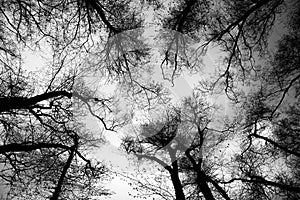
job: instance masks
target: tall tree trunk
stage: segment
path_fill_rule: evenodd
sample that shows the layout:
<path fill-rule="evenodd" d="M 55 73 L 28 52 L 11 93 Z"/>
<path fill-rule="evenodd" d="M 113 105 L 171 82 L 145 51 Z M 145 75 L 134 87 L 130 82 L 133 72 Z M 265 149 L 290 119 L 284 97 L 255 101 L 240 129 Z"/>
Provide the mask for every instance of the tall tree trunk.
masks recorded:
<path fill-rule="evenodd" d="M 171 178 L 175 192 L 176 200 L 185 200 L 185 196 L 183 190 L 181 182 L 179 178 L 178 172 L 176 172 L 176 170 L 171 172 Z"/>
<path fill-rule="evenodd" d="M 69 168 L 73 159 L 75 151 L 75 146 L 71 151 L 67 161 L 63 169 L 60 177 L 57 184 L 54 192 L 51 198 L 49 199 L 52 200 L 58 200 L 58 199 L 60 195 L 63 184 L 63 182 L 66 176 L 67 172 L 67 171 Z"/>
<path fill-rule="evenodd" d="M 173 162 L 172 163 L 172 167 L 169 171 L 171 176 L 171 178 L 175 192 L 176 200 L 185 200 L 185 196 L 183 190 L 182 184 L 179 177 L 178 162 L 176 158 L 176 150 L 172 149 L 173 148 L 168 148 L 168 150 L 170 157 Z"/>
<path fill-rule="evenodd" d="M 209 188 L 206 178 L 205 174 L 199 169 L 198 168 L 197 173 L 198 185 L 200 189 L 206 200 L 215 200 L 215 198 L 214 198 L 210 188 Z"/>
<path fill-rule="evenodd" d="M 207 183 L 208 183 L 208 181 L 205 174 L 201 171 L 202 158 L 199 159 L 198 164 L 195 160 L 191 155 L 190 152 L 189 148 L 185 153 L 187 157 L 191 162 L 193 166 L 193 168 L 197 174 L 197 183 L 201 191 L 201 192 L 204 196 L 206 200 L 215 200 L 215 198 L 214 198 L 210 188 L 209 187 Z M 198 129 L 200 133 L 200 128 L 198 128 Z M 202 141 L 204 140 L 202 139 L 201 139 Z"/>
<path fill-rule="evenodd" d="M 71 149 L 69 156 L 65 165 L 63 169 L 60 177 L 57 184 L 54 192 L 50 200 L 58 200 L 61 192 L 64 180 L 67 174 L 67 172 L 70 167 L 72 162 L 75 155 L 75 151 L 77 150 L 78 146 L 78 136 L 76 135 L 74 135 L 74 144 Z"/>

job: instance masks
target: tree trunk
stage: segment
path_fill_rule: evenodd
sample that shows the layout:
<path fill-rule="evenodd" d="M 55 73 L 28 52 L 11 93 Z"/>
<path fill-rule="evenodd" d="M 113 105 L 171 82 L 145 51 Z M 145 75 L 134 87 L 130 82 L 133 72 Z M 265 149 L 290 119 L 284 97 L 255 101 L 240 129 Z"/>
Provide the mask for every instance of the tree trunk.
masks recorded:
<path fill-rule="evenodd" d="M 185 197 L 182 186 L 181 181 L 180 181 L 178 173 L 176 171 L 171 173 L 171 178 L 175 192 L 176 198 L 176 200 L 185 200 Z"/>
<path fill-rule="evenodd" d="M 206 200 L 215 200 L 215 198 L 214 198 L 210 188 L 209 187 L 207 183 L 206 177 L 205 174 L 202 173 L 200 169 L 196 171 L 198 172 L 197 173 L 198 185 L 200 189 Z"/>

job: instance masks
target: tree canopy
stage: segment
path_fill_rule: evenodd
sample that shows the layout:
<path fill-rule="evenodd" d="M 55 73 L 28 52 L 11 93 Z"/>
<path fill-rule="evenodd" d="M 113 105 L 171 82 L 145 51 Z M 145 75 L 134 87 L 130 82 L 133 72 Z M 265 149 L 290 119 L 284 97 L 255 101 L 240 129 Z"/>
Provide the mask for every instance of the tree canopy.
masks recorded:
<path fill-rule="evenodd" d="M 185 200 L 200 199 L 300 199 L 299 159 L 300 153 L 299 125 L 300 35 L 300 6 L 297 1 L 273 0 L 216 1 L 206 0 L 122 0 L 114 1 L 94 0 L 56 1 L 42 0 L 2 0 L 0 8 L 0 190 L 3 199 L 100 199 L 114 193 L 104 186 L 115 170 L 91 154 L 105 143 L 103 133 L 122 134 L 120 148 L 130 155 L 129 159 L 137 162 L 137 167 L 146 167 L 148 162 L 153 166 L 159 166 L 159 170 L 150 169 L 149 173 L 154 179 L 132 177 L 127 179 L 138 192 L 137 198 L 149 198 Z M 182 97 L 178 81 L 181 77 L 187 77 L 184 83 L 196 78 L 195 86 L 190 86 L 191 93 Z M 40 57 L 41 61 L 28 62 L 28 54 Z M 91 127 L 88 120 L 97 120 L 97 127 Z M 213 61 L 213 66 L 208 66 L 207 58 Z M 225 106 L 220 98 L 230 103 Z M 282 32 L 276 37 L 278 28 Z M 169 91 L 175 88 L 175 95 Z M 215 56 L 216 50 L 221 53 Z"/>

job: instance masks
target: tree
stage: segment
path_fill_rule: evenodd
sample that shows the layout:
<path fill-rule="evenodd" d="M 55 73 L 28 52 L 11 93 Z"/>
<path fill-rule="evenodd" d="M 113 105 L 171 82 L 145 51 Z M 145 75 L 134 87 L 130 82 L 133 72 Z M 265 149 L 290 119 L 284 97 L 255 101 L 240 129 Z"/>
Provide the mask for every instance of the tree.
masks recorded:
<path fill-rule="evenodd" d="M 166 121 L 162 123 L 158 124 L 154 122 L 148 124 L 144 124 L 142 128 L 142 134 L 143 138 L 135 138 L 131 136 L 124 138 L 123 145 L 124 149 L 129 153 L 133 153 L 137 155 L 139 159 L 146 159 L 154 161 L 165 168 L 169 172 L 173 185 L 175 192 L 176 199 L 185 199 L 178 171 L 178 164 L 176 158 L 176 149 L 173 149 L 172 144 L 171 144 L 177 133 L 178 125 L 179 127 L 181 115 L 178 113 L 173 114 L 172 111 L 167 111 Z M 166 159 L 171 160 L 171 164 L 166 163 L 163 158 L 158 157 L 160 154 L 164 158 L 166 153 L 169 158 Z"/>
<path fill-rule="evenodd" d="M 1 89 L 0 106 L 1 137 L 0 154 L 1 170 L 0 174 L 3 184 L 8 186 L 8 193 L 7 198 L 46 198 L 51 197 L 51 199 L 65 198 L 91 198 L 92 195 L 108 195 L 109 193 L 97 185 L 99 180 L 103 179 L 106 170 L 104 166 L 87 158 L 84 152 L 92 144 L 100 141 L 85 130 L 84 125 L 78 122 L 72 112 L 72 103 L 69 99 L 76 97 L 82 99 L 79 94 L 69 91 L 69 87 L 61 88 L 61 90 L 47 91 L 41 94 L 36 95 L 31 82 L 26 81 L 26 77 L 22 71 L 16 72 L 12 70 L 14 66 L 10 66 L 10 70 L 1 74 Z"/>
<path fill-rule="evenodd" d="M 9 187 L 8 198 L 49 198 L 53 199 L 64 198 L 89 198 L 96 196 L 110 194 L 100 187 L 98 181 L 102 179 L 107 170 L 99 163 L 95 163 L 86 157 L 85 151 L 101 141 L 87 132 L 82 124 L 74 116 L 73 99 L 79 99 L 79 104 L 84 104 L 92 115 L 101 121 L 105 129 L 111 130 L 115 126 L 114 122 L 111 127 L 106 126 L 105 119 L 93 111 L 100 108 L 106 112 L 111 111 L 107 105 L 110 100 L 97 98 L 93 94 L 83 95 L 88 91 L 74 91 L 75 78 L 79 74 L 73 73 L 80 61 L 80 56 L 85 55 L 81 49 L 91 52 L 94 42 L 93 37 L 101 36 L 107 32 L 109 37 L 127 29 L 140 27 L 140 20 L 136 18 L 135 12 L 129 7 L 130 1 L 115 2 L 85 1 L 1 1 L 0 17 L 1 25 L 0 39 L 1 47 L 0 51 L 1 71 L 0 107 L 1 123 L 1 144 L 0 148 L 1 160 L 1 178 Z M 22 54 L 27 48 L 32 49 L 50 50 L 53 59 L 49 66 L 50 76 L 39 82 L 39 86 L 31 82 L 32 76 L 27 75 L 22 66 Z M 70 64 L 73 59 L 76 63 L 72 67 Z M 103 41 L 97 39 L 97 43 Z M 29 183 L 30 187 L 25 191 Z M 120 72 L 117 68 L 115 72 Z"/>
<path fill-rule="evenodd" d="M 299 17 L 299 6 L 295 6 L 291 11 L 291 15 L 288 21 L 291 31 L 280 39 L 278 43 L 278 48 L 270 60 L 268 65 L 264 67 L 260 70 L 261 86 L 245 100 L 244 107 L 246 111 L 244 124 L 246 137 L 242 154 L 237 156 L 237 160 L 240 164 L 241 178 L 235 178 L 228 182 L 239 180 L 245 183 L 244 190 L 248 190 L 243 198 L 248 200 L 251 193 L 251 196 L 257 195 L 261 199 L 279 198 L 284 199 L 295 199 L 299 198 L 299 180 L 297 177 L 298 172 L 299 150 L 299 135 L 296 133 L 299 128 L 298 118 L 299 114 L 299 72 L 298 70 L 299 60 L 297 52 L 299 51 L 298 39 L 299 25 L 298 21 Z M 281 169 L 272 166 L 268 163 L 278 163 Z M 267 167 L 270 171 L 264 171 Z"/>
<path fill-rule="evenodd" d="M 172 112 L 167 110 L 167 121 L 163 122 L 154 120 L 149 123 L 142 124 L 140 137 L 129 136 L 124 138 L 123 145 L 124 149 L 129 153 L 135 154 L 138 158 L 153 161 L 162 166 L 168 172 L 174 188 L 175 194 L 175 199 L 191 199 L 199 197 L 203 195 L 205 199 L 212 199 L 219 194 L 225 199 L 230 199 L 227 193 L 219 184 L 214 174 L 221 172 L 216 172 L 213 168 L 217 169 L 218 161 L 213 157 L 219 154 L 220 148 L 225 150 L 224 143 L 230 135 L 231 127 L 223 130 L 218 130 L 210 126 L 217 126 L 217 121 L 212 120 L 213 117 L 214 107 L 206 103 L 200 93 L 195 92 L 193 96 L 183 100 L 181 107 Z M 170 112 L 175 114 L 168 114 Z"/>
<path fill-rule="evenodd" d="M 198 48 L 200 55 L 207 50 L 210 45 L 216 44 L 223 50 L 226 55 L 224 58 L 224 69 L 222 68 L 216 78 L 208 83 L 208 90 L 215 88 L 222 79 L 224 81 L 219 85 L 223 87 L 226 93 L 232 100 L 236 100 L 236 86 L 235 82 L 239 80 L 248 77 L 249 73 L 255 69 L 254 60 L 255 62 L 258 52 L 261 56 L 267 50 L 268 38 L 272 30 L 275 21 L 286 6 L 284 1 L 270 0 L 234 2 L 228 1 L 214 2 L 205 0 L 201 1 L 190 0 L 188 1 L 175 1 L 174 6 L 170 8 L 167 16 L 162 19 L 162 26 L 178 32 L 191 35 L 194 38 L 198 38 L 201 43 Z M 169 47 L 165 52 L 165 60 L 173 59 L 176 64 L 179 54 L 176 50 L 174 56 L 170 57 Z M 179 49 L 180 41 L 175 35 L 170 43 L 170 47 L 174 43 L 175 49 Z M 178 71 L 180 68 L 174 65 L 174 71 Z"/>
<path fill-rule="evenodd" d="M 191 97 L 184 100 L 183 107 L 186 112 L 186 128 L 184 129 L 194 132 L 195 138 L 185 152 L 185 157 L 180 161 L 181 169 L 186 177 L 185 183 L 186 189 L 193 188 L 194 191 L 190 199 L 204 198 L 205 199 L 230 199 L 230 193 L 226 190 L 228 189 L 221 186 L 220 183 L 224 178 L 223 173 L 227 173 L 226 171 L 230 170 L 230 162 L 226 161 L 223 156 L 228 152 L 229 140 L 233 137 L 235 121 L 230 122 L 225 119 L 220 120 L 216 114 L 219 110 L 216 106 L 210 105 L 203 101 L 201 93 L 197 93 Z"/>
<path fill-rule="evenodd" d="M 117 82 L 120 93 L 133 102 L 133 109 L 148 107 L 152 109 L 160 103 L 169 103 L 163 85 L 153 80 L 152 53 L 142 37 L 147 22 L 143 14 L 146 5 L 154 8 L 154 14 L 160 18 L 154 22 L 164 28 L 158 38 L 164 48 L 159 52 L 162 57 L 160 68 L 162 77 L 173 84 L 182 71 L 197 72 L 202 65 L 200 56 L 205 54 L 210 46 L 217 45 L 225 54 L 221 68 L 213 80 L 207 80 L 198 87 L 213 92 L 217 86 L 222 88 L 238 109 L 244 109 L 240 116 L 240 123 L 227 124 L 221 129 L 215 128 L 216 124 L 211 122 L 210 107 L 201 103 L 198 96 L 185 100 L 179 109 L 168 110 L 162 118 L 150 122 L 141 128 L 142 138 L 127 138 L 124 142 L 127 151 L 136 153 L 140 158 L 151 159 L 162 165 L 168 171 L 175 190 L 176 199 L 198 198 L 213 199 L 218 198 L 228 199 L 235 194 L 245 199 L 253 195 L 257 198 L 271 198 L 281 196 L 285 198 L 296 198 L 299 194 L 298 168 L 299 147 L 297 118 L 299 114 L 298 101 L 289 99 L 290 94 L 299 97 L 299 9 L 299 4 L 295 1 L 274 0 L 242 1 L 174 0 L 166 10 L 166 4 L 159 0 L 135 1 L 128 0 L 116 1 L 86 0 L 66 1 L 37 1 L 15 0 L 1 2 L 0 13 L 0 118 L 1 128 L 0 153 L 1 171 L 0 176 L 10 187 L 9 199 L 31 183 L 30 189 L 22 193 L 24 199 L 32 194 L 36 197 L 57 199 L 85 195 L 90 198 L 92 189 L 105 171 L 103 167 L 95 167 L 93 162 L 85 155 L 84 151 L 100 141 L 94 138 L 79 121 L 80 117 L 89 114 L 101 121 L 103 129 L 112 131 L 124 124 L 127 120 L 122 113 L 127 111 L 117 110 L 115 99 L 99 95 L 99 90 L 90 90 L 83 77 L 100 71 L 99 77 Z M 274 26 L 285 9 L 289 11 L 294 9 L 288 24 L 292 31 L 283 36 L 269 64 L 261 68 L 255 65 L 255 60 L 268 54 L 268 40 Z M 29 49 L 49 54 L 47 68 L 40 71 L 44 78 L 34 80 L 34 76 L 26 74 L 23 64 L 24 55 Z M 230 137 L 238 140 L 242 146 L 236 153 L 236 158 L 232 165 L 212 158 L 220 155 L 217 151 L 226 151 L 225 143 L 229 141 Z M 254 72 L 261 83 L 250 96 L 242 96 L 238 83 L 248 82 L 254 85 L 251 75 Z M 284 160 L 284 166 L 291 171 L 265 173 L 264 168 L 270 167 L 267 162 Z M 119 124 L 114 117 L 125 118 Z M 241 187 L 236 187 L 235 181 L 242 181 Z M 199 42 L 197 47 L 190 47 L 195 41 Z M 205 159 L 202 154 L 209 153 Z M 190 58 L 190 49 L 194 58 Z M 239 134 L 232 134 L 233 129 Z M 84 105 L 82 110 L 76 109 Z M 180 152 L 185 155 L 177 156 Z M 110 114 L 117 114 L 111 118 Z"/>

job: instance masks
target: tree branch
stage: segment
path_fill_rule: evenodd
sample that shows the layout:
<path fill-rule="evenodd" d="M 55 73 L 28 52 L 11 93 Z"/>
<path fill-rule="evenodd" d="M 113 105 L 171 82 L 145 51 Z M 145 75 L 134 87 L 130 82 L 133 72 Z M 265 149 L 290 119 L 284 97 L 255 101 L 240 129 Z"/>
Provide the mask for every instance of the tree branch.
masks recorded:
<path fill-rule="evenodd" d="M 26 97 L 4 97 L 0 98 L 0 113 L 3 112 L 8 111 L 12 109 L 27 109 L 32 106 L 42 101 L 50 99 L 55 97 L 59 97 L 62 96 L 70 98 L 72 97 L 72 93 L 65 91 L 53 91 L 51 92 L 45 93 L 28 98 Z"/>
<path fill-rule="evenodd" d="M 25 143 L 13 143 L 5 145 L 1 145 L 0 148 L 0 154 L 3 154 L 9 152 L 27 152 L 39 149 L 48 148 L 59 148 L 67 150 L 69 150 L 72 148 L 70 147 L 62 144 L 46 143 L 37 143 L 27 142 Z"/>
<path fill-rule="evenodd" d="M 286 147 L 280 145 L 274 141 L 266 137 L 259 135 L 255 133 L 249 135 L 250 137 L 252 136 L 257 138 L 262 139 L 270 143 L 274 146 L 290 154 L 294 155 L 298 157 L 300 157 L 300 153 L 290 150 Z"/>
<path fill-rule="evenodd" d="M 228 181 L 222 182 L 220 183 L 226 184 L 233 183 L 235 181 L 240 181 L 250 183 L 258 183 L 266 185 L 271 186 L 277 187 L 285 190 L 293 192 L 300 193 L 300 187 L 296 187 L 289 185 L 275 182 L 271 181 L 269 181 L 261 177 L 256 176 L 252 176 L 251 179 L 235 178 L 232 179 Z"/>

